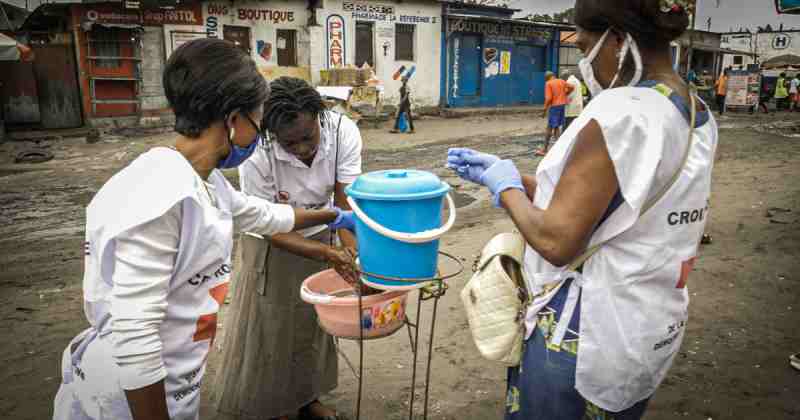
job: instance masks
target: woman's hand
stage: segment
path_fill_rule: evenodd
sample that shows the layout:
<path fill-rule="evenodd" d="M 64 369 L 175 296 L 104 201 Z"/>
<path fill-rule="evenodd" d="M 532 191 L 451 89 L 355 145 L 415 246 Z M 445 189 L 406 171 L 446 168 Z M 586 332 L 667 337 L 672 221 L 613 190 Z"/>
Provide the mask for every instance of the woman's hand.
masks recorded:
<path fill-rule="evenodd" d="M 328 261 L 342 278 L 350 284 L 354 284 L 358 283 L 358 276 L 355 267 L 355 252 L 352 248 L 340 247 L 331 247 L 327 247 L 326 256 L 327 261 Z"/>
<path fill-rule="evenodd" d="M 337 207 L 333 207 L 333 210 L 337 213 L 337 217 L 329 224 L 329 228 L 334 231 L 342 229 L 346 229 L 352 232 L 356 231 L 355 230 L 355 217 L 352 211 L 348 210 L 343 210 Z"/>
<path fill-rule="evenodd" d="M 468 148 L 452 148 L 448 150 L 447 167 L 455 171 L 459 177 L 480 185 L 485 185 L 481 179 L 484 172 L 501 159 L 494 155 L 482 153 Z"/>
<path fill-rule="evenodd" d="M 500 207 L 500 194 L 509 189 L 517 189 L 525 191 L 522 181 L 522 177 L 514 164 L 511 160 L 502 160 L 497 156 L 463 148 L 453 148 L 448 151 L 448 168 L 454 169 L 460 177 L 489 188 L 493 195 L 493 202 L 496 207 Z"/>

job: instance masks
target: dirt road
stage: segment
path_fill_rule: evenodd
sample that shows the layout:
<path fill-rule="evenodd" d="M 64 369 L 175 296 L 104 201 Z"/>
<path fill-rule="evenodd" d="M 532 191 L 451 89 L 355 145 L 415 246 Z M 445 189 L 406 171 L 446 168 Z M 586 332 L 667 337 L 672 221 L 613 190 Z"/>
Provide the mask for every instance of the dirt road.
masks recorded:
<path fill-rule="evenodd" d="M 690 284 L 692 299 L 689 327 L 683 349 L 668 378 L 654 398 L 646 419 L 797 419 L 800 415 L 800 373 L 789 368 L 787 356 L 800 350 L 800 276 L 798 272 L 800 253 L 800 139 L 776 135 L 790 125 L 800 126 L 800 117 L 777 117 L 732 116 L 723 118 L 709 228 L 715 243 L 703 247 Z M 0 304 L 0 334 L 0 418 L 41 420 L 51 417 L 52 400 L 60 380 L 60 353 L 70 338 L 86 326 L 81 304 L 83 208 L 106 179 L 145 149 L 171 141 L 167 134 L 138 139 L 105 137 L 101 143 L 88 145 L 80 139 L 67 139 L 51 144 L 57 159 L 40 165 L 9 165 L 11 155 L 26 144 L 0 144 Z M 412 167 L 434 171 L 454 185 L 460 209 L 457 229 L 443 240 L 444 249 L 469 261 L 495 232 L 511 229 L 505 214 L 488 207 L 488 194 L 451 176 L 440 164 L 448 146 L 457 145 L 473 147 L 515 159 L 524 171 L 533 172 L 537 161 L 529 157 L 534 134 L 542 130 L 540 117 L 518 115 L 448 120 L 421 120 L 416 136 L 390 136 L 381 130 L 365 130 L 365 170 Z M 501 419 L 504 404 L 505 370 L 481 359 L 472 345 L 458 293 L 467 278 L 466 274 L 450 282 L 450 290 L 439 304 L 432 365 L 430 419 Z M 407 419 L 411 359 L 407 334 L 403 332 L 386 339 L 366 343 L 366 380 L 362 419 Z M 340 364 L 340 387 L 325 400 L 351 415 L 356 387 L 352 372 L 343 360 Z M 343 342 L 342 348 L 350 360 L 357 361 L 356 343 Z M 428 324 L 433 303 L 424 303 L 422 326 Z M 216 354 L 210 358 L 210 375 L 214 374 L 218 359 Z M 424 326 L 420 347 L 427 348 L 427 330 Z M 424 353 L 417 366 L 424 370 Z"/>

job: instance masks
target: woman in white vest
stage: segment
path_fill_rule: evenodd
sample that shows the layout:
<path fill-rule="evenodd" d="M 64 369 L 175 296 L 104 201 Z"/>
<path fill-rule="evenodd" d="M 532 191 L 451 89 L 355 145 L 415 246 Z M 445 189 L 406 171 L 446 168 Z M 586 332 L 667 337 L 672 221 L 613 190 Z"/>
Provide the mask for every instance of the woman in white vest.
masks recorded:
<path fill-rule="evenodd" d="M 233 299 L 226 317 L 222 367 L 211 397 L 221 418 L 287 419 L 296 414 L 309 419 L 336 419 L 336 412 L 320 404 L 318 397 L 336 388 L 338 372 L 336 349 L 332 338 L 319 327 L 314 307 L 300 300 L 299 292 L 302 282 L 308 277 L 333 265 L 346 278 L 354 279 L 350 265 L 357 245 L 351 231 L 339 230 L 340 246 L 336 246 L 333 233 L 327 226 L 322 225 L 296 232 L 276 234 L 268 237 L 242 236 L 235 270 Z M 348 208 L 344 189 L 361 174 L 362 139 L 356 124 L 345 116 L 327 110 L 319 92 L 302 79 L 283 77 L 272 82 L 270 98 L 265 105 L 263 125 L 271 137 L 239 168 L 242 191 L 272 202 L 312 209 Z"/>
<path fill-rule="evenodd" d="M 688 2 L 679 0 L 577 0 L 575 10 L 579 47 L 586 56 L 578 66 L 594 98 L 538 167 L 535 176 L 521 176 L 512 162 L 470 150 L 452 149 L 447 164 L 465 178 L 490 188 L 496 205 L 504 207 L 528 243 L 523 269 L 531 301 L 525 320 L 527 335 L 521 366 L 509 369 L 506 419 L 518 420 L 641 419 L 649 400 L 665 376 L 681 345 L 687 324 L 689 298 L 687 284 L 708 215 L 711 175 L 717 143 L 717 125 L 707 108 L 672 69 L 669 43 L 680 36 L 688 25 Z"/>
<path fill-rule="evenodd" d="M 199 418 L 201 387 L 209 351 L 215 338 L 218 309 L 227 295 L 234 232 L 246 231 L 269 235 L 331 222 L 333 229 L 352 226 L 352 214 L 336 209 L 310 211 L 273 203 L 235 191 L 219 169 L 234 168 L 250 156 L 263 132 L 259 126 L 269 89 L 249 55 L 225 40 L 204 39 L 188 42 L 176 50 L 168 60 L 163 75 L 164 90 L 176 117 L 174 147 L 157 147 L 143 154 L 114 176 L 97 193 L 87 208 L 85 253 L 84 310 L 91 327 L 77 336 L 65 349 L 62 362 L 62 384 L 55 399 L 55 420 L 191 420 Z"/>

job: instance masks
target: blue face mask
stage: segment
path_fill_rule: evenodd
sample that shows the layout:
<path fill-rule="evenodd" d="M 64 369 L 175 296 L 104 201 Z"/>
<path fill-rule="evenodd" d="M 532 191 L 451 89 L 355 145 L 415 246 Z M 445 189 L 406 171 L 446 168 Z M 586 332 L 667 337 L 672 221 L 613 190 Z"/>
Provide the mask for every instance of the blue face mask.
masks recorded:
<path fill-rule="evenodd" d="M 256 139 L 254 139 L 248 147 L 241 147 L 235 144 L 231 140 L 230 144 L 231 148 L 230 152 L 226 158 L 218 162 L 217 168 L 222 169 L 229 169 L 236 168 L 247 160 L 254 152 L 262 136 L 257 135 Z"/>
<path fill-rule="evenodd" d="M 243 163 L 253 154 L 262 138 L 259 127 L 252 120 L 249 116 L 246 116 L 249 122 L 255 127 L 257 132 L 259 132 L 254 140 L 246 147 L 242 147 L 234 144 L 231 137 L 229 137 L 230 149 L 230 153 L 222 160 L 218 162 L 217 167 L 219 169 L 232 169 L 238 167 Z"/>

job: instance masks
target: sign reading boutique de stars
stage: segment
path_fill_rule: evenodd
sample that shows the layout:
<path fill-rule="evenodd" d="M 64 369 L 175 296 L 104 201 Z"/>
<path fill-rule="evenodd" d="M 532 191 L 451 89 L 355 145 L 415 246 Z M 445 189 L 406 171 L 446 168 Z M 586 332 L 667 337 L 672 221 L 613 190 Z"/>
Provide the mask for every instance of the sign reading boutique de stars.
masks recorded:
<path fill-rule="evenodd" d="M 475 33 L 479 33 L 488 36 L 503 38 L 522 39 L 526 40 L 533 39 L 538 39 L 545 42 L 551 40 L 552 34 L 549 30 L 538 28 L 532 25 L 521 23 L 487 21 L 468 19 L 449 19 L 447 25 L 448 33 L 460 32 Z"/>

